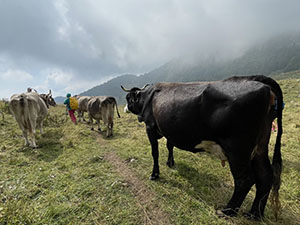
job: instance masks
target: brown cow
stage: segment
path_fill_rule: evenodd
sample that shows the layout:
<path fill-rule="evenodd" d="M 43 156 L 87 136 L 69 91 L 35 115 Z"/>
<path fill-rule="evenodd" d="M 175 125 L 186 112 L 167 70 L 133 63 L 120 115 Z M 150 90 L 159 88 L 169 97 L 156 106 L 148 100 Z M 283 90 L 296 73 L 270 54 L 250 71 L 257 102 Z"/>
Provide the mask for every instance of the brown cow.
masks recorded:
<path fill-rule="evenodd" d="M 95 119 L 97 122 L 98 126 L 98 130 L 101 131 L 100 126 L 100 120 L 102 120 L 107 127 L 106 137 L 109 137 L 113 135 L 113 123 L 114 111 L 114 107 L 116 107 L 118 116 L 120 119 L 120 115 L 118 110 L 117 103 L 114 97 L 101 96 L 97 96 L 95 97 L 91 97 L 89 101 L 88 102 L 88 112 L 90 120 Z M 91 127 L 92 131 L 94 129 L 92 123 Z"/>

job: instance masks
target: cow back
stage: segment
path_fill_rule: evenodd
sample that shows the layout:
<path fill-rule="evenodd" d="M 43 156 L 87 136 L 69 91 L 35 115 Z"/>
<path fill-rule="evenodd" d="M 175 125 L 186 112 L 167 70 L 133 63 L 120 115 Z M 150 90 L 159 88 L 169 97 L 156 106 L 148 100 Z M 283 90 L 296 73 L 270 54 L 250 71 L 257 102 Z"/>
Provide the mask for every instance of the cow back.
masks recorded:
<path fill-rule="evenodd" d="M 100 110 L 101 105 L 101 101 L 99 97 L 95 96 L 96 97 L 91 97 L 88 102 L 88 112 L 90 116 L 94 119 L 99 120 L 102 118 L 101 109 Z"/>
<path fill-rule="evenodd" d="M 231 82 L 217 82 L 209 84 L 205 84 L 201 83 L 197 84 L 176 84 L 168 86 L 158 84 L 154 87 L 157 91 L 154 92 L 153 97 L 148 107 L 152 107 L 145 110 L 144 121 L 154 121 L 160 134 L 166 137 L 170 140 L 177 146 L 184 149 L 194 147 L 201 139 L 212 140 L 216 137 L 224 138 L 233 133 L 237 134 L 245 132 L 244 127 L 252 127 L 258 131 L 260 122 L 265 118 L 262 117 L 268 109 L 270 90 L 267 86 L 261 83 L 252 81 L 246 81 L 241 83 Z M 235 130 L 231 130 L 233 126 Z"/>
<path fill-rule="evenodd" d="M 88 102 L 91 97 L 89 96 L 80 96 L 78 99 L 78 109 L 81 111 L 87 112 L 88 110 Z"/>

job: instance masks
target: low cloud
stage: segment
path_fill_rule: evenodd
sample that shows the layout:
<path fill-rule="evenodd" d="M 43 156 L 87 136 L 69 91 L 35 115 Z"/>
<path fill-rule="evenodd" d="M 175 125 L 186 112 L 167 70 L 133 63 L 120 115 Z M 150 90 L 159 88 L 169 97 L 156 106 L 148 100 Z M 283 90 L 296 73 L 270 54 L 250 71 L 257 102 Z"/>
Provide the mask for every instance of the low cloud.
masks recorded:
<path fill-rule="evenodd" d="M 29 0 L 1 1 L 0 14 L 0 78 L 7 77 L 8 70 L 25 71 L 34 78 L 32 80 L 35 86 L 51 87 L 61 93 L 72 89 L 75 94 L 85 90 L 82 88 L 89 88 L 120 74 L 129 73 L 141 74 L 152 70 L 174 58 L 192 58 L 196 61 L 202 57 L 214 56 L 224 59 L 238 56 L 250 46 L 257 42 L 285 32 L 300 30 L 300 2 L 296 0 L 254 0 L 250 1 L 230 0 L 225 1 L 215 0 L 191 0 L 187 1 L 175 0 L 162 1 L 158 0 L 149 1 L 131 0 L 87 0 L 83 2 L 79 0 L 47 0 L 43 1 Z M 4 88 L 0 88 L 0 97 L 8 94 L 3 92 Z M 15 85 L 7 82 L 0 85 Z"/>
<path fill-rule="evenodd" d="M 2 79 L 6 81 L 17 82 L 21 82 L 33 80 L 33 75 L 30 74 L 24 71 L 23 71 L 16 69 L 10 69 L 5 72 L 1 74 L 0 75 Z"/>

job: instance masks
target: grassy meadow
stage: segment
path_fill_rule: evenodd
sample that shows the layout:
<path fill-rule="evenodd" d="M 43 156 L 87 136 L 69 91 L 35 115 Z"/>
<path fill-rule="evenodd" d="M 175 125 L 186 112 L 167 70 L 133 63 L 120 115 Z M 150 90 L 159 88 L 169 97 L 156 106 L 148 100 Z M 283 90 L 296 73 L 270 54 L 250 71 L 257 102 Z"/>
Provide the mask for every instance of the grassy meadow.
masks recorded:
<path fill-rule="evenodd" d="M 122 118 L 115 117 L 114 134 L 113 138 L 107 138 L 101 133 L 91 131 L 87 123 L 80 123 L 75 126 L 65 114 L 65 110 L 63 106 L 52 107 L 47 118 L 44 123 L 44 134 L 37 133 L 37 139 L 38 149 L 32 149 L 24 146 L 24 141 L 22 133 L 13 117 L 8 113 L 7 106 L 1 101 L 0 109 L 3 113 L 4 121 L 0 113 L 0 224 L 127 224 L 263 224 L 300 224 L 300 87 L 300 79 L 293 79 L 279 80 L 284 94 L 285 107 L 283 117 L 283 127 L 284 131 L 282 139 L 283 172 L 280 193 L 282 209 L 278 222 L 274 217 L 268 200 L 264 221 L 254 222 L 243 218 L 241 214 L 250 209 L 255 193 L 255 186 L 251 190 L 243 204 L 238 217 L 228 219 L 218 218 L 215 214 L 215 209 L 227 203 L 233 193 L 233 183 L 228 164 L 222 168 L 220 160 L 205 153 L 194 154 L 174 148 L 174 154 L 176 169 L 170 169 L 166 165 L 168 151 L 165 146 L 165 139 L 160 139 L 160 166 L 161 174 L 159 181 L 152 181 L 148 180 L 152 169 L 152 159 L 150 145 L 146 135 L 144 124 L 138 122 L 135 115 L 123 113 L 122 107 L 118 108 Z M 272 133 L 269 156 L 272 158 L 276 133 Z M 107 129 L 102 125 L 103 134 Z"/>

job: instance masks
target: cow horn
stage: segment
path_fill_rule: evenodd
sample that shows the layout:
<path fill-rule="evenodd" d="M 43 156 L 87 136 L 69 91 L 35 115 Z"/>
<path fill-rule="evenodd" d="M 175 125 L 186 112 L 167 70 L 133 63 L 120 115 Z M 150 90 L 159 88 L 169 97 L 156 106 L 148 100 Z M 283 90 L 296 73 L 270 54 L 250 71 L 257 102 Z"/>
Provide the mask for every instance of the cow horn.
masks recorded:
<path fill-rule="evenodd" d="M 140 89 L 143 90 L 148 86 L 149 86 L 149 84 L 146 84 L 146 86 L 145 84 L 143 88 Z"/>
<path fill-rule="evenodd" d="M 126 92 L 130 92 L 130 90 L 129 89 L 125 89 L 121 84 L 121 89 Z"/>
<path fill-rule="evenodd" d="M 51 89 L 49 89 L 49 94 L 51 94 Z"/>

